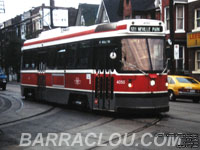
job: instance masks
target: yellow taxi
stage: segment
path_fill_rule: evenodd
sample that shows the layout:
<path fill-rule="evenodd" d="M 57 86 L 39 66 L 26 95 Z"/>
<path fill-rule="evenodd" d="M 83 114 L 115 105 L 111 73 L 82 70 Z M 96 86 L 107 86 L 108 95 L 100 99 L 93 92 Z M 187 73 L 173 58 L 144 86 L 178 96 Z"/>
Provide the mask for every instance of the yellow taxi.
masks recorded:
<path fill-rule="evenodd" d="M 170 75 L 168 77 L 168 84 L 169 100 L 174 101 L 177 99 L 175 98 L 184 98 L 193 99 L 194 104 L 195 103 L 198 103 L 200 100 L 200 82 L 195 79 L 191 77 L 186 76 Z"/>

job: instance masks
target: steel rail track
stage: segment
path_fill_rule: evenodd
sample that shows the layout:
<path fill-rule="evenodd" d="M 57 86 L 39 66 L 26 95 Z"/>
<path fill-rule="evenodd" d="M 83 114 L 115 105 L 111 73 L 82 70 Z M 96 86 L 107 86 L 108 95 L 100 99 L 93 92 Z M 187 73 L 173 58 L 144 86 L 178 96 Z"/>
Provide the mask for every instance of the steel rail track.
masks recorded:
<path fill-rule="evenodd" d="M 125 133 L 121 135 L 122 140 L 126 135 L 127 134 L 127 137 L 131 137 L 134 133 L 138 133 L 142 131 L 155 125 L 162 120 L 163 116 L 161 115 L 159 115 L 158 119 L 155 120 L 149 123 L 147 123 L 143 126 L 137 129 L 136 129 L 125 134 Z M 111 141 L 114 142 L 120 139 L 118 138 L 120 137 L 116 137 L 116 138 L 111 139 L 113 140 L 108 140 L 102 143 L 103 144 L 107 144 L 108 145 Z M 92 147 L 85 150 L 93 150 L 97 148 L 99 148 L 101 147 L 97 145 L 97 146 Z"/>

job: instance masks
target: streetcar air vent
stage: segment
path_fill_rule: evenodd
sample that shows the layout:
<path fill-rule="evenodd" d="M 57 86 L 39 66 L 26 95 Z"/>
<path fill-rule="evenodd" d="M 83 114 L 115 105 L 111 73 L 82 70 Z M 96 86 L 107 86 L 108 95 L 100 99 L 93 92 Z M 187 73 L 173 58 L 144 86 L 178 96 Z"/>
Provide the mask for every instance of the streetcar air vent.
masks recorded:
<path fill-rule="evenodd" d="M 95 32 L 101 32 L 113 30 L 116 30 L 117 24 L 115 23 L 111 23 L 113 24 L 108 24 L 98 25 L 95 30 Z"/>

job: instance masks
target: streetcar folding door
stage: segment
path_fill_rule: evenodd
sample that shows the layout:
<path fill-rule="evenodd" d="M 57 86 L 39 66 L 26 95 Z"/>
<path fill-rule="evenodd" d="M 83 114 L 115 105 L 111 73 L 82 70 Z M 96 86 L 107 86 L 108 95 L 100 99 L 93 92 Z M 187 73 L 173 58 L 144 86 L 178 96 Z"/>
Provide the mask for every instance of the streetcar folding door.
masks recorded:
<path fill-rule="evenodd" d="M 46 77 L 45 73 L 46 69 L 47 55 L 47 53 L 43 51 L 44 52 L 38 52 L 37 57 L 38 58 L 37 63 L 37 67 L 39 72 L 38 75 L 38 96 L 37 94 L 38 99 L 45 99 L 46 85 Z"/>
<path fill-rule="evenodd" d="M 96 71 L 96 75 L 94 79 L 94 84 L 95 84 L 94 88 L 95 88 L 93 105 L 93 109 L 97 110 L 101 110 L 114 111 L 114 99 L 113 95 L 114 87 L 114 78 L 112 74 L 114 68 L 113 60 L 110 59 L 110 55 L 114 49 L 104 48 L 100 47 L 102 48 L 96 48 L 95 50 L 94 63 L 94 67 Z"/>

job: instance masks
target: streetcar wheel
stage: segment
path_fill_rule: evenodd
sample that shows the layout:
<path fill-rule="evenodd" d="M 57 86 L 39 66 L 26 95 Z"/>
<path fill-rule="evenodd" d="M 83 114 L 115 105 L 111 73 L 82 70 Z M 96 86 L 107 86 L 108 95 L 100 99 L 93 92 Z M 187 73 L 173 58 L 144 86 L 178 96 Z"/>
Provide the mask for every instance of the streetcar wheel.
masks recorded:
<path fill-rule="evenodd" d="M 32 90 L 26 90 L 24 95 L 26 100 L 34 100 L 35 98 L 34 91 Z"/>
<path fill-rule="evenodd" d="M 169 100 L 171 101 L 175 101 L 176 99 L 176 98 L 173 91 L 170 90 L 169 93 Z"/>
<path fill-rule="evenodd" d="M 81 110 L 87 110 L 88 106 L 88 103 L 87 96 L 79 95 L 72 95 L 70 96 L 69 105 L 70 107 Z"/>
<path fill-rule="evenodd" d="M 193 103 L 199 103 L 200 99 L 198 98 L 194 98 L 193 101 Z"/>

